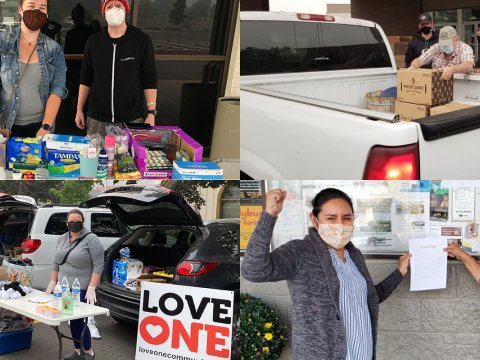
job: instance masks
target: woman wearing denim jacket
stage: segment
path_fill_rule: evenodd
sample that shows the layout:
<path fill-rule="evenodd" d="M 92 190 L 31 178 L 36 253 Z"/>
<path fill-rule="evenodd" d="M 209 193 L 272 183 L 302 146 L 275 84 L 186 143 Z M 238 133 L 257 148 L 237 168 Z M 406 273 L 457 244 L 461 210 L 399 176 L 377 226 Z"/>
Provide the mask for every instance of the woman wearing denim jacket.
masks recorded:
<path fill-rule="evenodd" d="M 26 137 L 42 137 L 52 130 L 61 101 L 68 94 L 65 86 L 66 76 L 66 66 L 63 52 L 60 45 L 40 32 L 40 29 L 47 19 L 48 0 L 20 0 L 18 11 L 21 18 L 21 23 L 10 31 L 0 33 L 0 71 L 1 88 L 0 97 L 0 115 L 2 119 L 2 125 L 11 131 L 11 136 Z"/>

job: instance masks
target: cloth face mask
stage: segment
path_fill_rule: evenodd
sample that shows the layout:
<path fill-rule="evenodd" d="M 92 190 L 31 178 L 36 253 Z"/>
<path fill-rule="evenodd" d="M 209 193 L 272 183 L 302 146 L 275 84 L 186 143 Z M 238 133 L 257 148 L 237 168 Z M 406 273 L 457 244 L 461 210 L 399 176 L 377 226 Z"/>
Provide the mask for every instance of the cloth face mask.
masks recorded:
<path fill-rule="evenodd" d="M 353 233 L 354 228 L 352 226 L 340 224 L 318 224 L 318 228 L 317 230 L 319 235 L 325 243 L 335 249 L 339 249 L 345 247 L 351 240 Z"/>

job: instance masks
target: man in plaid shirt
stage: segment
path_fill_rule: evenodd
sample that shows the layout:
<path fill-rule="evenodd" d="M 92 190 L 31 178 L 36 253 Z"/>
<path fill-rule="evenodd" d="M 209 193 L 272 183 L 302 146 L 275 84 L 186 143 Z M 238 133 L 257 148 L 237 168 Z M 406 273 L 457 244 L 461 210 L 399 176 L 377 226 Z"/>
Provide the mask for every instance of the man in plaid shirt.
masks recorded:
<path fill-rule="evenodd" d="M 443 69 L 442 80 L 448 80 L 456 73 L 467 73 L 473 71 L 474 61 L 474 56 L 472 48 L 468 45 L 460 41 L 455 28 L 449 26 L 445 26 L 440 30 L 439 37 L 439 42 L 431 47 L 419 57 L 417 59 L 413 60 L 409 69 L 419 68 L 426 64 L 431 63 L 433 69 Z"/>

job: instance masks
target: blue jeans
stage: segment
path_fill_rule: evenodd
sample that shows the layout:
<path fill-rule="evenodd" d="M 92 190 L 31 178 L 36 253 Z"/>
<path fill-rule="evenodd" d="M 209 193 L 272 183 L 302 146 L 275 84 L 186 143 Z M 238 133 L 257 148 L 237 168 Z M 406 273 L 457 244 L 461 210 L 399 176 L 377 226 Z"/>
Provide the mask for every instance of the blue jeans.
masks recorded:
<path fill-rule="evenodd" d="M 87 326 L 84 336 L 84 349 L 87 351 L 91 349 L 91 337 L 90 332 L 84 318 L 70 321 L 70 326 L 72 338 L 80 340 L 82 331 L 85 326 Z M 86 303 L 86 290 L 81 290 L 80 296 L 81 302 Z M 74 342 L 75 349 L 80 349 L 80 342 L 75 340 Z"/>

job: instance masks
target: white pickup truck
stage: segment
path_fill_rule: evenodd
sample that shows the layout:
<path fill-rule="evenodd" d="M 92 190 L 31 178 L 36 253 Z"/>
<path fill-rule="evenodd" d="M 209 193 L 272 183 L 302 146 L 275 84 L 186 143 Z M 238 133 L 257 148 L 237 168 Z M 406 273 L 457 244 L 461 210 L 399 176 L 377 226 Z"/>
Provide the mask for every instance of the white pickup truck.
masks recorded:
<path fill-rule="evenodd" d="M 365 109 L 365 93 L 396 86 L 396 69 L 394 57 L 386 37 L 379 25 L 369 21 L 354 19 L 340 19 L 329 16 L 287 13 L 255 12 L 241 12 L 241 164 L 242 178 L 267 179 L 456 179 L 480 178 L 480 107 L 475 107 L 411 121 L 399 121 L 396 114 Z M 457 75 L 454 79 L 454 100 L 480 105 L 480 75 Z"/>

